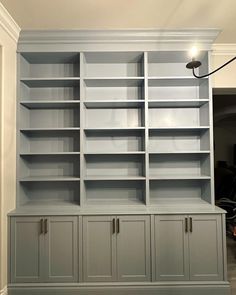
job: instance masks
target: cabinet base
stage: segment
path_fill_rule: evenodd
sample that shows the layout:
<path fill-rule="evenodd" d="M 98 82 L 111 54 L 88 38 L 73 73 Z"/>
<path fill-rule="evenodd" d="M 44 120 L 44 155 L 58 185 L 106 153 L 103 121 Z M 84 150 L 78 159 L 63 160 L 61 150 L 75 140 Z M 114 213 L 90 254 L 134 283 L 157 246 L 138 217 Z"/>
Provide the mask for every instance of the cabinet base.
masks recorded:
<path fill-rule="evenodd" d="M 229 283 L 225 282 L 212 284 L 203 284 L 202 282 L 199 284 L 184 284 L 178 283 L 169 285 L 167 284 L 154 285 L 150 284 L 144 285 L 126 285 L 122 284 L 116 285 L 108 284 L 110 285 L 96 285 L 90 286 L 83 285 L 75 286 L 77 285 L 69 286 L 55 286 L 48 286 L 43 285 L 37 286 L 25 286 L 14 286 L 12 285 L 8 287 L 8 295 L 112 295 L 179 295 L 200 295 L 230 295 L 230 287 Z"/>

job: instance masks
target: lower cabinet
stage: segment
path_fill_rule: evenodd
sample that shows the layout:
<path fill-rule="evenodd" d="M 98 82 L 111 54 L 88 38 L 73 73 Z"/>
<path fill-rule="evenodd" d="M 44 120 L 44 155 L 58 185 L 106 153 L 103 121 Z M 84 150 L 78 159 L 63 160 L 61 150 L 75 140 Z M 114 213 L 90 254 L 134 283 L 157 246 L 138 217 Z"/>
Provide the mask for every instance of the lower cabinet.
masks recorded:
<path fill-rule="evenodd" d="M 51 217 L 11 217 L 11 253 L 10 257 L 11 273 L 11 282 L 25 282 L 73 282 L 78 280 L 78 264 L 77 225 L 78 221 L 77 217 L 72 217 L 55 216 Z"/>
<path fill-rule="evenodd" d="M 87 216 L 82 217 L 80 245 L 78 241 L 78 217 L 74 216 L 27 217 L 11 217 L 10 230 L 10 283 L 54 283 L 79 282 L 78 269 L 82 271 L 80 282 L 113 282 L 190 281 L 224 281 L 224 259 L 223 254 L 225 250 L 222 238 L 222 214 L 204 214 L 182 215 L 169 214 L 171 215 L 121 215 Z M 81 255 L 80 260 L 77 253 Z"/>
<path fill-rule="evenodd" d="M 104 281 L 150 281 L 150 216 L 130 216 L 91 216 L 83 217 L 83 277 L 84 281 Z"/>
<path fill-rule="evenodd" d="M 188 280 L 195 281 L 206 280 L 210 281 L 219 280 L 223 280 L 223 253 L 221 215 L 198 215 L 193 215 L 161 215 L 155 216 L 154 227 L 154 248 L 156 281 L 163 281 Z"/>

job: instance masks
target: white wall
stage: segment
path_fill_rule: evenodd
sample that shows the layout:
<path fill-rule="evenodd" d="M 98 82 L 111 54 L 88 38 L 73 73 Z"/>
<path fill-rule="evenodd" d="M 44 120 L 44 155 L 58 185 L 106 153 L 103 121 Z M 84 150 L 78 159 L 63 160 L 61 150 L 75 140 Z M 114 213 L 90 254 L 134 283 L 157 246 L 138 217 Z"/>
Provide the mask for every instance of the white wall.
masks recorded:
<path fill-rule="evenodd" d="M 236 60 L 235 60 L 219 71 L 212 76 L 212 86 L 215 88 L 236 88 Z M 211 66 L 212 70 L 213 70 L 222 65 L 229 60 L 235 56 L 236 56 L 236 44 L 215 44 L 213 47 L 213 54 L 211 62 Z"/>
<path fill-rule="evenodd" d="M 0 4 L 0 37 L 1 55 L 0 64 L 1 68 L 0 97 L 0 211 L 0 259 L 0 290 L 4 289 L 7 283 L 7 213 L 15 207 L 15 180 L 16 136 L 16 115 L 15 117 L 16 109 L 16 48 L 17 36 L 19 33 L 19 27 L 14 22 L 2 6 Z"/>

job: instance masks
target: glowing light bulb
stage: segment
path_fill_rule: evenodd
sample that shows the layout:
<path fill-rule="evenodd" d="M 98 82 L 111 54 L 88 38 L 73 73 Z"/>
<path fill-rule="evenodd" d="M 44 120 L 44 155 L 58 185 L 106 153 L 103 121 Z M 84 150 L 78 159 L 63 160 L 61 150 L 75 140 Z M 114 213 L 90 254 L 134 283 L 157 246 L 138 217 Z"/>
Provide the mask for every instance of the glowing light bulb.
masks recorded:
<path fill-rule="evenodd" d="M 193 46 L 190 51 L 189 54 L 192 59 L 195 59 L 197 57 L 198 53 L 198 48 L 195 46 Z"/>

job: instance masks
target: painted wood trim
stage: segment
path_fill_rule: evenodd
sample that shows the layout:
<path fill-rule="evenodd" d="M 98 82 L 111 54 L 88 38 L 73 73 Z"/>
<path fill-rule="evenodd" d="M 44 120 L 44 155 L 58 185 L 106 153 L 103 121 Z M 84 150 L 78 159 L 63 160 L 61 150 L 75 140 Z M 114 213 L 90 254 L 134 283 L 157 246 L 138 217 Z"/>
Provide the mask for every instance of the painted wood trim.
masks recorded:
<path fill-rule="evenodd" d="M 13 41 L 17 42 L 19 37 L 20 31 L 21 30 L 17 23 L 15 21 L 4 6 L 0 2 L 0 25 L 5 32 L 13 39 Z"/>
<path fill-rule="evenodd" d="M 195 44 L 196 40 L 201 44 L 201 49 L 208 50 L 210 49 L 213 42 L 216 38 L 220 31 L 217 29 L 178 29 L 174 30 L 152 29 L 124 29 L 122 30 L 25 30 L 21 31 L 18 44 L 18 50 L 21 51 L 42 51 L 46 50 L 61 51 L 70 49 L 83 51 L 88 50 L 96 51 L 103 50 L 107 47 L 107 50 L 120 50 L 122 46 L 126 45 L 125 50 L 129 51 L 135 49 L 139 45 L 141 46 L 140 50 L 156 50 L 162 48 L 159 46 L 164 45 L 172 46 L 175 50 L 181 47 L 187 49 L 189 48 L 190 44 Z M 144 46 L 152 46 L 148 49 L 144 49 Z"/>
<path fill-rule="evenodd" d="M 36 287 L 9 287 L 10 295 L 63 295 L 78 295 L 76 294 L 85 295 L 111 295 L 109 294 L 116 295 L 167 295 L 171 294 L 180 295 L 200 295 L 230 295 L 230 286 L 229 284 L 197 285 L 176 285 L 170 286 L 164 285 L 146 286 L 142 285 L 138 286 L 131 285 L 129 286 L 120 284 L 122 285 L 106 286 L 101 286 L 97 285 L 91 286 L 71 286 L 70 288 L 64 287 L 42 287 L 39 289 Z"/>

